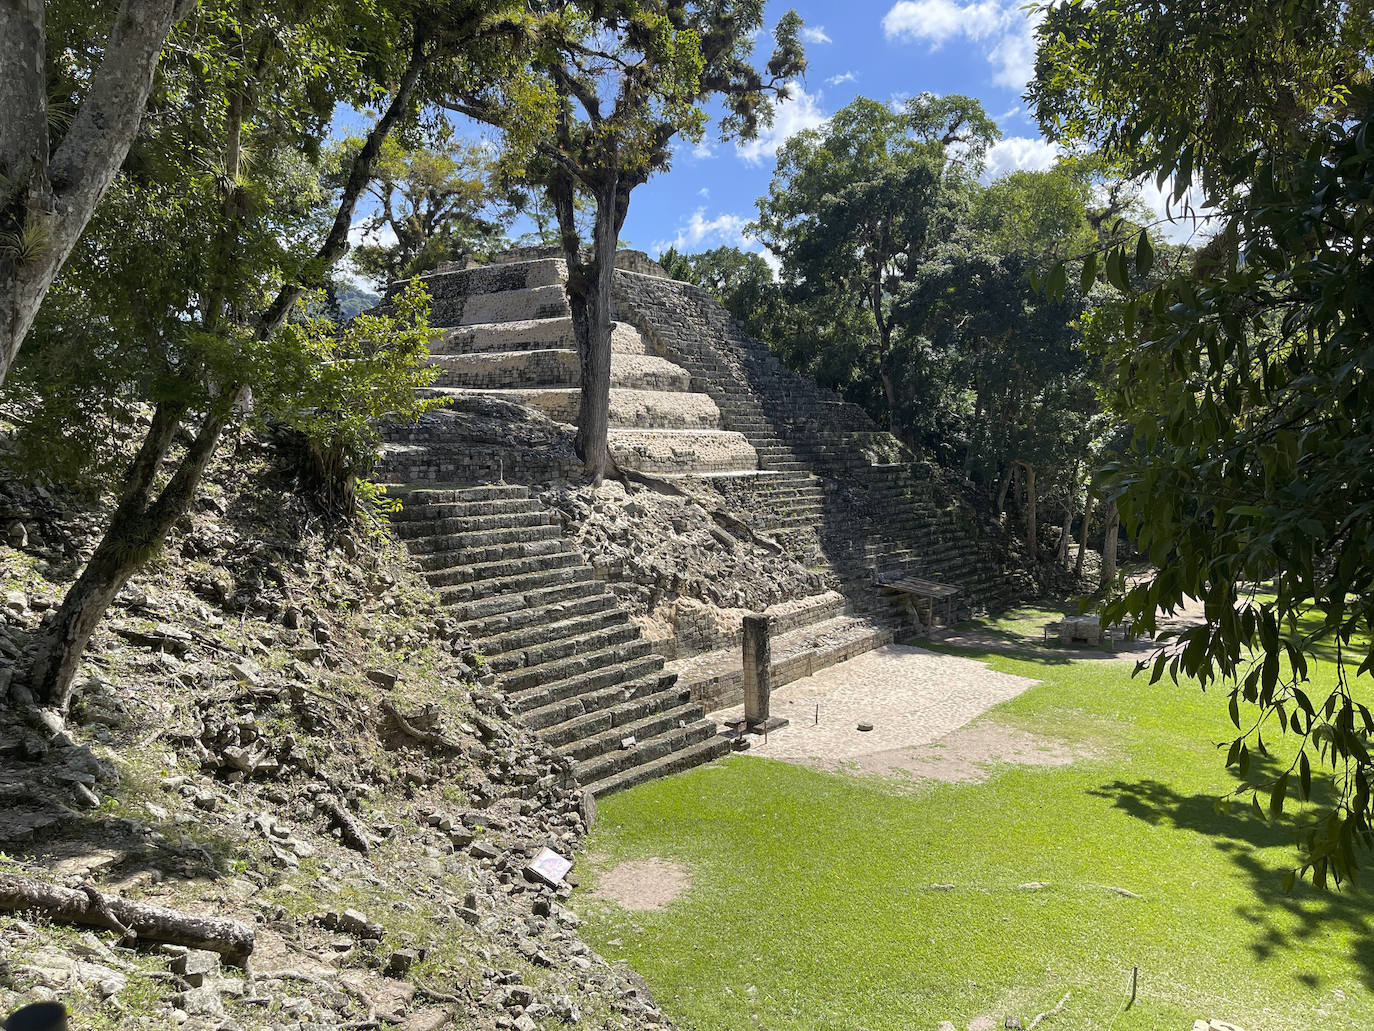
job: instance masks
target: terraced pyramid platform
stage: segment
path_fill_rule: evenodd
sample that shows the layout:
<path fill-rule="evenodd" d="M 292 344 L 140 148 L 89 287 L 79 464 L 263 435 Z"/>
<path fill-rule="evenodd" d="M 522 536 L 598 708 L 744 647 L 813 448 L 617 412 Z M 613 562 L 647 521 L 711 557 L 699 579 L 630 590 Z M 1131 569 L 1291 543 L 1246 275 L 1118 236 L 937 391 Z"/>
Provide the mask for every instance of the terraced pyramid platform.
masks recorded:
<path fill-rule="evenodd" d="M 564 285 L 567 264 L 561 258 L 544 258 L 434 274 L 423 278 L 433 298 L 432 321 L 445 330 L 431 345 L 432 362 L 440 371 L 429 392 L 438 396 L 485 396 L 528 406 L 567 426 L 576 422 L 579 400 L 580 366 Z M 743 434 L 724 428 L 719 408 L 707 394 L 693 391 L 690 372 L 651 352 L 634 326 L 617 322 L 612 329 L 610 448 L 621 467 L 655 473 L 707 473 L 758 470 L 758 455 Z"/>
<path fill-rule="evenodd" d="M 573 759 L 579 781 L 600 793 L 709 760 L 730 747 L 703 712 L 736 704 L 743 693 L 739 635 L 689 646 L 678 636 L 658 650 L 560 531 L 556 516 L 522 485 L 579 479 L 581 464 L 572 452 L 580 371 L 561 258 L 536 254 L 484 267 L 444 270 L 425 278 L 440 335 L 430 347 L 438 375 L 428 392 L 451 403 L 413 427 L 388 426 L 378 477 L 406 495 L 398 527 L 429 578 L 488 656 L 512 707 L 552 745 Z M 612 331 L 611 449 L 620 466 L 658 476 L 743 518 L 752 533 L 774 541 L 810 569 L 822 569 L 840 588 L 791 599 L 767 610 L 774 623 L 772 683 L 781 685 L 892 641 L 908 615 L 904 601 L 879 585 L 886 572 L 917 575 L 961 585 L 963 612 L 995 604 L 1006 588 L 999 563 L 989 559 L 965 505 L 932 481 L 930 471 L 856 407 L 789 371 L 700 290 L 667 279 L 645 258 L 637 271 L 616 271 L 617 320 Z"/>

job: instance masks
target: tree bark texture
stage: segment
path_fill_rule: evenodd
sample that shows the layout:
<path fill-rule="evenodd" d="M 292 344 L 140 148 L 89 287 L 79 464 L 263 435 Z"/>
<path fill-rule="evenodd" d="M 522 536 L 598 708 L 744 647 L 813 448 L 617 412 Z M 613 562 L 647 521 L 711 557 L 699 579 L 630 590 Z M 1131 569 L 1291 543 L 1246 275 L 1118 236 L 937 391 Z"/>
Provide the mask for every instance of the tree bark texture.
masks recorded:
<path fill-rule="evenodd" d="M 1032 558 L 1038 557 L 1037 511 L 1037 498 L 1035 469 L 1032 463 L 1018 460 L 1017 464 L 1024 472 L 1024 479 L 1026 506 L 1025 511 L 1025 526 L 1029 551 Z"/>
<path fill-rule="evenodd" d="M 53 920 L 74 925 L 107 929 L 123 934 L 131 934 L 140 941 L 171 943 L 218 953 L 231 963 L 243 964 L 254 949 L 255 933 L 253 926 L 231 919 L 199 916 L 88 889 L 73 889 L 12 875 L 0 875 L 0 910 L 11 912 L 36 911 Z"/>
<path fill-rule="evenodd" d="M 1075 578 L 1082 577 L 1090 521 L 1093 508 L 1094 496 L 1090 487 L 1087 493 L 1084 508 L 1082 529 L 1075 566 Z"/>
<path fill-rule="evenodd" d="M 194 0 L 123 0 L 86 96 L 56 150 L 52 152 L 47 123 L 46 27 L 42 0 L 7 0 L 0 4 L 0 108 L 5 121 L 0 133 L 0 225 L 11 245 L 0 251 L 0 384 L 5 379 L 49 289 L 124 160 L 139 127 L 164 42 L 171 30 L 195 5 Z"/>
<path fill-rule="evenodd" d="M 40 630 L 27 655 L 21 679 L 43 705 L 64 712 L 69 705 L 81 657 L 101 618 L 121 588 L 160 548 L 174 522 L 187 510 L 216 448 L 234 401 L 234 396 L 223 396 L 202 420 L 199 430 L 164 488 L 154 498 L 154 481 L 185 412 L 178 405 L 159 404 L 150 429 L 130 470 L 126 490 L 98 546 L 75 583 L 69 589 L 53 619 Z"/>
<path fill-rule="evenodd" d="M 1110 588 L 1115 579 L 1117 571 L 1117 552 L 1119 521 L 1119 511 L 1115 499 L 1108 499 L 1105 520 L 1106 525 L 1102 555 L 1102 573 L 1099 588 L 1104 591 Z"/>
<path fill-rule="evenodd" d="M 581 383 L 578 423 L 578 439 L 589 479 L 594 485 L 600 483 L 609 469 L 609 414 L 611 371 L 611 334 L 612 292 L 618 231 L 615 225 L 614 193 L 608 190 L 606 195 L 598 196 L 593 243 L 593 259 L 586 285 L 582 323 L 587 336 L 584 345 L 579 348 Z"/>
<path fill-rule="evenodd" d="M 1073 518 L 1076 513 L 1074 503 L 1078 484 L 1079 466 L 1075 461 L 1069 482 L 1069 488 L 1064 505 L 1064 517 L 1056 559 L 1058 565 L 1067 568 L 1069 559 L 1069 544 Z"/>

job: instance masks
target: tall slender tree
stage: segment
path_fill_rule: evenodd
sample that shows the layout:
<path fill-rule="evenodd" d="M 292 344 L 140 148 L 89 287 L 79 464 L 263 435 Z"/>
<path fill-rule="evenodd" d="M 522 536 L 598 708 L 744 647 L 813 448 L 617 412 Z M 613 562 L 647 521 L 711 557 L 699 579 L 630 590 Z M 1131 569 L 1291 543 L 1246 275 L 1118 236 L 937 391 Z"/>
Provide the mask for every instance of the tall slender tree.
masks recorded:
<path fill-rule="evenodd" d="M 581 0 L 558 4 L 531 32 L 531 76 L 465 88 L 459 82 L 446 102 L 450 109 L 505 130 L 512 146 L 536 159 L 558 221 L 562 248 L 568 264 L 568 297 L 580 353 L 581 381 L 577 443 L 591 482 L 599 483 L 611 467 L 609 439 L 612 286 L 616 248 L 633 190 L 670 163 L 674 138 L 700 139 L 708 121 L 705 105 L 714 100 L 726 109 L 720 124 L 725 137 L 750 138 L 772 119 L 774 98 L 787 98 L 790 81 L 804 71 L 805 62 L 797 36 L 800 20 L 793 11 L 782 16 L 774 31 L 774 49 L 762 73 L 752 63 L 755 33 L 764 26 L 762 0 L 661 0 L 608 4 Z M 590 242 L 578 231 L 576 201 L 580 193 L 589 199 L 594 213 Z"/>

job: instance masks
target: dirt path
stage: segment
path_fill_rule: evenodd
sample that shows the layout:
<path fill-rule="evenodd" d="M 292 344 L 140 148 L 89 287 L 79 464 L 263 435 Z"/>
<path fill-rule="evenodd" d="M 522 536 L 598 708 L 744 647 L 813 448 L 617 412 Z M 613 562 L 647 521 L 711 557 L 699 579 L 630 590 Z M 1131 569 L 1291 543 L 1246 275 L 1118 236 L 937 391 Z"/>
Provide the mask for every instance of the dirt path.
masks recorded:
<path fill-rule="evenodd" d="M 751 754 L 833 769 L 884 772 L 894 767 L 933 776 L 942 765 L 953 774 L 949 762 L 962 763 L 965 775 L 975 763 L 1036 753 L 1041 744 L 1023 733 L 1019 742 L 1008 729 L 960 736 L 952 734 L 992 707 L 1023 692 L 1037 681 L 992 670 L 983 663 L 907 645 L 888 645 L 774 691 L 771 714 L 790 720 L 790 725 L 763 738 L 752 738 Z M 711 714 L 720 723 L 742 718 L 742 706 Z M 945 737 L 937 760 L 925 747 Z M 860 732 L 860 724 L 873 728 Z"/>

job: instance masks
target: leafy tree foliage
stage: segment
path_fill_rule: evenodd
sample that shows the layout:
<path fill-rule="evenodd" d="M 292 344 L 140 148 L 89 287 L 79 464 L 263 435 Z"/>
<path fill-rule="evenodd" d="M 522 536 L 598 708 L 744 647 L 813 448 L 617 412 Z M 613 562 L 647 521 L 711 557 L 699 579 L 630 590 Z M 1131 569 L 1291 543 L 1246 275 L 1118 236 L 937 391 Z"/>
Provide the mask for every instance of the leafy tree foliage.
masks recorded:
<path fill-rule="evenodd" d="M 522 199 L 516 189 L 504 181 L 497 158 L 482 145 L 458 139 L 445 132 L 437 143 L 407 146 L 391 136 L 383 145 L 373 168 L 373 180 L 366 190 L 376 205 L 376 213 L 361 222 L 363 240 L 349 254 L 353 266 L 380 287 L 431 270 L 442 262 L 472 256 L 480 258 L 501 247 Z M 338 155 L 345 168 L 365 141 L 354 136 L 339 145 Z"/>
<path fill-rule="evenodd" d="M 0 385 L 4 382 L 46 295 L 124 159 L 141 121 L 167 34 L 195 8 L 195 0 L 123 0 L 110 19 L 110 5 L 26 3 L 0 5 L 0 105 L 6 119 L 0 137 Z"/>
<path fill-rule="evenodd" d="M 710 293 L 753 335 L 761 339 L 772 339 L 784 307 L 772 269 L 761 255 L 730 246 L 723 246 L 688 256 L 671 247 L 660 255 L 659 263 L 672 278 L 697 285 Z"/>
<path fill-rule="evenodd" d="M 436 65 L 480 45 L 487 61 L 512 63 L 510 22 L 489 5 L 451 5 L 416 22 L 413 7 L 384 0 L 341 0 L 286 9 L 204 3 L 176 34 L 134 149 L 84 236 L 43 318 L 42 345 L 34 348 L 32 370 L 6 384 L 28 420 L 28 433 L 109 417 L 126 421 L 135 405 L 151 405 L 151 422 L 128 463 L 122 454 L 94 449 L 119 497 L 103 538 L 56 613 L 36 637 L 21 676 L 38 701 L 62 710 L 69 700 L 74 673 L 89 636 L 114 594 L 159 548 L 172 524 L 188 507 L 222 434 L 259 394 L 282 419 L 292 406 L 356 403 L 383 369 L 397 397 L 415 383 L 412 336 L 424 328 L 412 313 L 396 325 L 402 361 L 364 361 L 358 330 L 339 339 L 348 359 L 326 372 L 304 371 L 324 347 L 320 329 L 283 329 L 301 297 L 323 285 L 332 266 L 344 255 L 356 205 L 384 142 L 394 128 L 414 118 Z M 322 143 L 338 104 L 368 107 L 381 101 L 382 112 L 333 193 L 322 186 Z M 332 440 L 318 433 L 322 451 L 345 457 L 358 442 L 345 421 Z"/>
<path fill-rule="evenodd" d="M 1267 6 L 1226 2 L 1168 10 L 1127 0 L 1104 0 L 1095 5 L 1057 5 L 1047 11 L 1032 91 L 1041 123 L 1070 138 L 1101 145 L 1121 160 L 1175 179 L 1175 197 L 1196 183 L 1214 214 L 1215 235 L 1193 263 L 1172 269 L 1155 285 L 1138 282 L 1158 260 L 1147 236 L 1107 251 L 1107 277 L 1122 294 L 1113 401 L 1135 417 L 1132 445 L 1105 473 L 1124 525 L 1158 570 L 1109 606 L 1104 619 L 1128 618 L 1145 630 L 1189 597 L 1204 601 L 1206 622 L 1177 636 L 1150 666 L 1153 680 L 1167 672 L 1223 685 L 1237 733 L 1227 755 L 1257 809 L 1278 816 L 1292 794 L 1312 803 L 1297 814 L 1302 869 L 1318 886 L 1355 877 L 1358 850 L 1372 845 L 1369 741 L 1374 723 L 1365 701 L 1374 669 L 1374 558 L 1370 535 L 1374 396 L 1368 239 L 1374 181 L 1368 142 L 1374 109 L 1368 84 L 1370 4 L 1303 0 Z M 1277 777 L 1260 773 L 1260 758 L 1284 735 L 1295 740 Z M 1335 684 L 1318 691 L 1311 675 L 1317 656 L 1332 662 Z M 1334 802 L 1312 801 L 1323 766 L 1335 785 Z M 1181 92 L 1147 88 L 1160 81 L 1189 81 L 1198 87 Z"/>
<path fill-rule="evenodd" d="M 884 402 L 879 421 L 901 432 L 901 406 L 893 350 L 903 342 L 896 298 L 940 240 L 948 236 L 966 215 L 968 194 L 987 148 L 1001 134 L 976 100 L 962 96 L 939 97 L 925 93 L 908 101 L 901 111 L 862 97 L 841 110 L 823 127 L 796 134 L 781 149 L 768 196 L 759 201 L 760 217 L 753 229 L 782 262 L 782 277 L 802 305 L 824 295 L 827 308 L 841 296 L 852 318 L 863 320 L 862 339 L 869 375 L 881 384 Z"/>
<path fill-rule="evenodd" d="M 806 67 L 796 35 L 801 19 L 789 11 L 774 30 L 775 48 L 763 74 L 752 65 L 754 37 L 763 24 L 762 0 L 720 0 L 686 3 L 651 0 L 627 5 L 578 2 L 556 3 L 530 31 L 532 65 L 528 75 L 456 86 L 447 103 L 451 109 L 505 130 L 512 151 L 530 155 L 529 168 L 544 181 L 559 224 L 560 240 L 569 266 L 568 295 L 581 357 L 581 400 L 578 419 L 578 445 L 591 480 L 598 484 L 611 465 L 608 447 L 611 303 L 615 251 L 633 190 L 670 163 L 672 141 L 680 135 L 699 141 L 709 119 L 704 105 L 712 100 L 724 107 L 723 133 L 748 138 L 772 118 L 772 97 L 787 95 L 787 82 Z M 576 197 L 586 195 L 594 209 L 592 240 L 583 240 L 576 221 Z"/>

